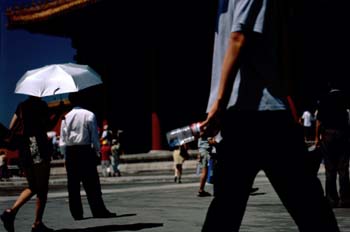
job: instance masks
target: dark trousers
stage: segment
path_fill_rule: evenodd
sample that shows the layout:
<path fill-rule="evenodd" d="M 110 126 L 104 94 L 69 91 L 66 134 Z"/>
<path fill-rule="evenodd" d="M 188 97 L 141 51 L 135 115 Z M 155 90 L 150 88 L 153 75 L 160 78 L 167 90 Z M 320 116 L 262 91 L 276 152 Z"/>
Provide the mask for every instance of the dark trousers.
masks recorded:
<path fill-rule="evenodd" d="M 74 218 L 78 218 L 83 216 L 83 210 L 80 192 L 80 183 L 82 183 L 87 196 L 87 199 L 93 216 L 100 214 L 105 212 L 106 210 L 102 197 L 101 187 L 97 170 L 96 163 L 96 154 L 90 146 L 81 145 L 79 146 L 67 146 L 66 151 L 66 165 L 68 184 L 69 204 L 70 212 Z"/>
<path fill-rule="evenodd" d="M 336 204 L 339 200 L 343 203 L 350 204 L 350 191 L 349 168 L 349 162 L 350 156 L 348 136 L 348 131 L 345 129 L 340 130 L 338 129 L 325 129 L 322 135 L 322 139 L 321 143 L 320 150 L 323 156 L 326 172 L 326 195 L 330 202 Z M 339 174 L 339 195 L 337 189 L 337 177 Z"/>
<path fill-rule="evenodd" d="M 221 131 L 223 138 L 217 150 L 217 166 L 214 178 L 215 197 L 210 204 L 202 230 L 204 232 L 213 232 L 217 231 L 226 232 L 239 231 L 254 180 L 259 171 L 263 170 L 284 205 L 297 225 L 300 231 L 306 232 L 315 231 L 339 232 L 335 216 L 324 195 L 322 186 L 313 168 L 310 168 L 303 137 L 302 128 L 295 123 L 287 112 L 241 112 L 229 111 L 225 117 Z"/>

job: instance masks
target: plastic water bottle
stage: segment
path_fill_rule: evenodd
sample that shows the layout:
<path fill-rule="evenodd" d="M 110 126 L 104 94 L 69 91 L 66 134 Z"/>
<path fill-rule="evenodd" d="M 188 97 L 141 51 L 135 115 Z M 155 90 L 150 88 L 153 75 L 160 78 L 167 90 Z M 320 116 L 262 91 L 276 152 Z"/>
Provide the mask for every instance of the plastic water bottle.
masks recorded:
<path fill-rule="evenodd" d="M 200 123 L 193 123 L 191 125 L 176 129 L 169 131 L 166 135 L 168 143 L 170 147 L 180 146 L 187 143 L 194 141 L 198 136 L 199 138 L 200 130 Z"/>
<path fill-rule="evenodd" d="M 197 162 L 196 169 L 196 176 L 200 176 L 201 172 L 201 163 L 199 162 Z"/>

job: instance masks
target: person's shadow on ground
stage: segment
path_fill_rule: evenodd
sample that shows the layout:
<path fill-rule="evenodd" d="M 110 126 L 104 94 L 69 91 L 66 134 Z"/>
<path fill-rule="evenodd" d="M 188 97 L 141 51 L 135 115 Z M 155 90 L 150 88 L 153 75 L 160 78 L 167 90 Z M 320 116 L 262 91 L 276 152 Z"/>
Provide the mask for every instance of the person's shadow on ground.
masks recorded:
<path fill-rule="evenodd" d="M 159 227 L 163 227 L 163 223 L 133 223 L 135 224 L 119 225 L 108 225 L 100 226 L 85 228 L 67 229 L 63 229 L 55 230 L 55 232 L 103 232 L 122 231 L 136 231 L 144 229 Z"/>
<path fill-rule="evenodd" d="M 70 229 L 66 228 L 62 229 L 54 230 L 56 232 L 102 232 L 123 231 L 134 231 L 151 228 L 158 227 L 162 227 L 164 223 L 133 223 L 135 224 L 115 225 L 107 225 L 99 226 L 84 228 L 80 228 Z M 124 215 L 118 215 L 117 217 L 135 216 L 137 214 L 126 214 Z M 85 218 L 82 220 L 86 220 L 90 218 Z"/>

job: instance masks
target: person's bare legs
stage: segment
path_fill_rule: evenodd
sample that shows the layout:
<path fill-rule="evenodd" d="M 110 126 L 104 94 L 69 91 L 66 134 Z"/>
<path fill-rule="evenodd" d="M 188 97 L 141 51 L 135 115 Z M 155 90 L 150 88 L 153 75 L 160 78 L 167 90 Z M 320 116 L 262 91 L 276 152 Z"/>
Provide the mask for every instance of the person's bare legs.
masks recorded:
<path fill-rule="evenodd" d="M 36 199 L 36 205 L 35 214 L 34 227 L 42 223 L 42 220 L 46 204 L 47 200 L 47 194 L 41 194 L 43 195 L 38 195 Z"/>
<path fill-rule="evenodd" d="M 9 232 L 14 232 L 14 222 L 16 215 L 19 210 L 33 195 L 32 189 L 26 188 L 21 193 L 11 208 L 6 209 L 1 216 L 1 221 L 2 219 L 5 229 Z"/>
<path fill-rule="evenodd" d="M 47 194 L 43 193 L 45 194 L 39 194 L 36 199 L 35 218 L 33 226 L 38 225 L 42 223 L 42 221 L 43 215 L 47 200 Z M 27 188 L 22 191 L 22 192 L 13 205 L 10 209 L 10 210 L 13 214 L 15 216 L 19 210 L 26 202 L 32 198 L 35 193 L 33 193 L 31 189 Z"/>
<path fill-rule="evenodd" d="M 208 175 L 208 167 L 203 167 L 201 173 L 200 179 L 199 192 L 205 191 L 204 190 L 205 186 L 207 177 Z"/>
<path fill-rule="evenodd" d="M 201 176 L 200 174 L 200 179 L 199 188 L 197 196 L 200 197 L 205 197 L 210 196 L 212 195 L 204 190 L 205 188 L 206 183 L 208 174 L 208 170 L 209 170 L 207 166 L 203 166 L 205 167 L 202 167 Z"/>
<path fill-rule="evenodd" d="M 174 164 L 174 181 L 176 184 L 178 177 L 178 171 L 177 166 L 178 165 Z"/>
<path fill-rule="evenodd" d="M 31 189 L 27 188 L 23 190 L 20 195 L 17 199 L 16 201 L 11 208 L 10 208 L 12 212 L 16 215 L 18 211 L 27 201 L 31 199 L 34 194 Z"/>
<path fill-rule="evenodd" d="M 182 169 L 182 164 L 176 164 L 175 167 L 175 182 L 180 183 L 181 183 Z"/>
<path fill-rule="evenodd" d="M 46 204 L 47 199 L 47 195 L 43 194 L 43 196 L 37 196 L 36 201 L 35 216 L 34 225 L 38 225 L 43 222 L 42 221 L 44 211 Z M 12 211 L 14 215 L 16 215 L 19 209 L 29 200 L 33 197 L 34 193 L 28 188 L 24 189 L 14 204 L 11 208 L 11 213 Z"/>

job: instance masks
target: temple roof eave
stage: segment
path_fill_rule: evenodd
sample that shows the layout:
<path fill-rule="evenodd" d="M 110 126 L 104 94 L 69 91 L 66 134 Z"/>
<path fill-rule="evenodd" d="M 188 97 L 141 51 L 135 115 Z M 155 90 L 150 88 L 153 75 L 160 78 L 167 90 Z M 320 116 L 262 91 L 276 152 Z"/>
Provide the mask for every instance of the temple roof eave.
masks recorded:
<path fill-rule="evenodd" d="M 12 8 L 8 8 L 6 12 L 8 22 L 7 29 L 24 28 L 31 27 L 31 25 L 60 15 L 77 9 L 82 8 L 97 2 L 101 0 L 58 0 L 42 3 L 33 4 L 32 6 L 28 7 L 19 7 L 17 6 Z"/>

